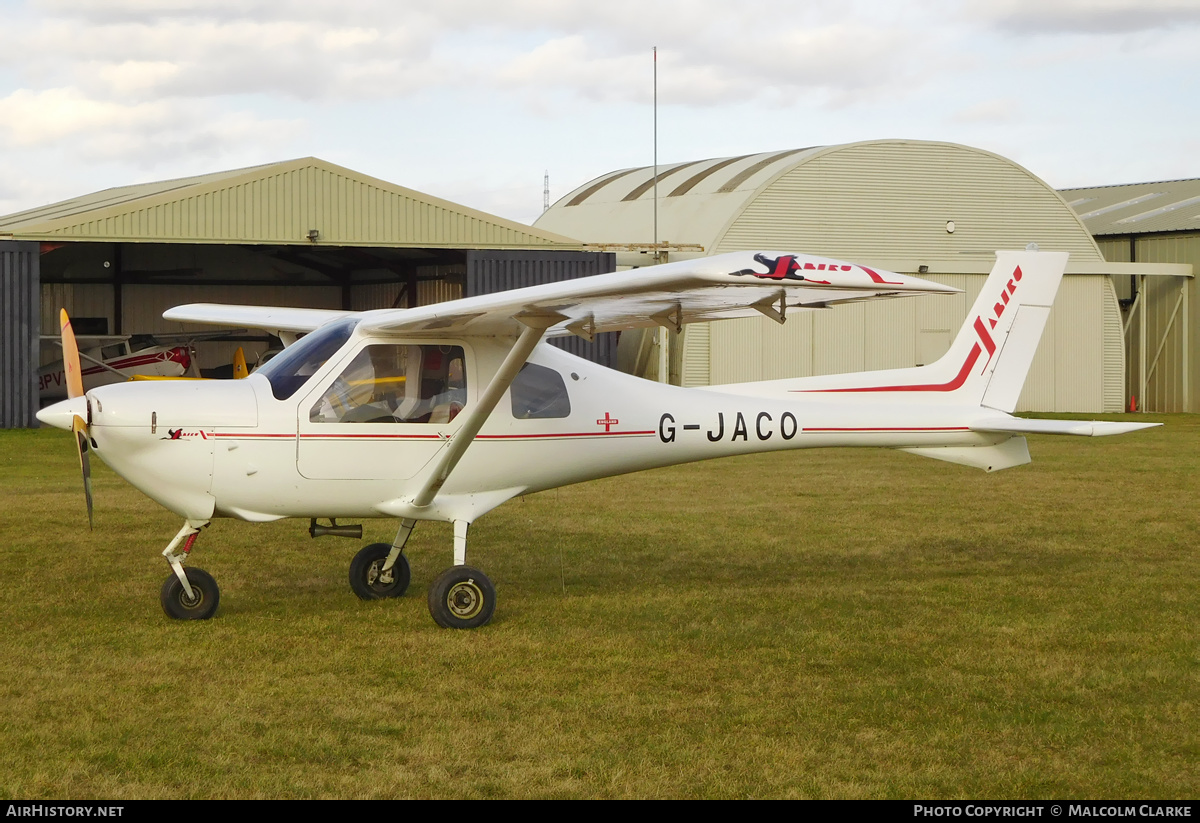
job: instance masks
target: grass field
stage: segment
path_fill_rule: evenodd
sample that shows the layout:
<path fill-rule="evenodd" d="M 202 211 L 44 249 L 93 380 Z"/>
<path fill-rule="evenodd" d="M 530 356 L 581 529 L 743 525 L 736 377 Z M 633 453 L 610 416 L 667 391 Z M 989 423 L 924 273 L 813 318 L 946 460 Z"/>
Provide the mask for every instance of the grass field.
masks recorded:
<path fill-rule="evenodd" d="M 410 541 L 413 587 L 401 600 L 359 602 L 345 580 L 358 541 L 308 538 L 304 521 L 256 525 L 220 520 L 202 534 L 192 563 L 211 572 L 222 586 L 221 608 L 213 621 L 182 623 L 164 617 L 157 594 L 169 570 L 159 554 L 181 522 L 98 465 L 96 531 L 89 533 L 70 436 L 57 431 L 0 431 L 0 798 L 645 797 L 1197 798 L 1200 794 L 1200 478 L 1200 416 L 1155 416 L 1167 427 L 1106 439 L 1030 437 L 1034 464 L 994 474 L 874 449 L 776 454 L 703 463 L 580 485 L 512 501 L 473 526 L 470 560 L 495 580 L 500 600 L 494 623 L 473 633 L 437 629 L 427 613 L 424 588 L 451 560 L 451 527 L 422 523 Z M 393 522 L 367 522 L 368 540 L 391 540 Z"/>

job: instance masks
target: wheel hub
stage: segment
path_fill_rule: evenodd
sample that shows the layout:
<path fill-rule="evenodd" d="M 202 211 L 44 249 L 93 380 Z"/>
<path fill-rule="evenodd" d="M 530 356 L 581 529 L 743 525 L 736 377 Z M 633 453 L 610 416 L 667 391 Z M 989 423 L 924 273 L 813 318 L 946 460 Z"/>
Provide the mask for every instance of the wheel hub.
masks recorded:
<path fill-rule="evenodd" d="M 374 561 L 368 568 L 367 573 L 367 582 L 368 586 L 382 588 L 392 585 L 396 581 L 391 570 L 384 572 L 381 571 L 385 561 L 383 559 Z"/>
<path fill-rule="evenodd" d="M 447 594 L 447 607 L 457 618 L 466 620 L 474 617 L 482 611 L 484 603 L 483 593 L 473 580 L 468 580 L 454 585 Z"/>

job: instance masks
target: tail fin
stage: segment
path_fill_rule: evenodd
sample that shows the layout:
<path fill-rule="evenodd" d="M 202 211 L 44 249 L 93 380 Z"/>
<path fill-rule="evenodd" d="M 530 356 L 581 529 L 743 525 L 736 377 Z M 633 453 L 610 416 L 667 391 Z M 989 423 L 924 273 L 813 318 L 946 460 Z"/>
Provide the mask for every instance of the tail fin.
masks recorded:
<path fill-rule="evenodd" d="M 931 365 L 914 368 L 808 378 L 794 392 L 869 396 L 877 402 L 884 395 L 897 402 L 912 401 L 980 405 L 1008 413 L 1014 410 L 1054 301 L 1069 255 L 1060 252 L 998 251 L 996 263 L 947 354 Z"/>

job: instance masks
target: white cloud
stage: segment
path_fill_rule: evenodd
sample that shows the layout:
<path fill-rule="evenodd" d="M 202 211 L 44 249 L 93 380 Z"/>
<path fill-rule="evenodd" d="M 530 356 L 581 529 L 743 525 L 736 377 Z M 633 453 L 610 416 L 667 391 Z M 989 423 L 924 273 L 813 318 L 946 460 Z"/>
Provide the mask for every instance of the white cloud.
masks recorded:
<path fill-rule="evenodd" d="M 839 103 L 896 88 L 896 57 L 917 32 L 906 23 L 875 13 L 853 23 L 839 17 L 842 7 L 821 3 L 801 6 L 776 0 L 746 0 L 733 14 L 722 2 L 650 2 L 616 0 L 603 4 L 541 0 L 519 0 L 501 5 L 473 0 L 450 0 L 437 4 L 320 1 L 300 4 L 120 0 L 103 4 L 60 0 L 45 4 L 51 14 L 18 33 L 0 34 L 0 52 L 36 86 L 74 85 L 94 96 L 205 96 L 272 92 L 307 100 L 403 96 L 437 88 L 492 85 L 528 90 L 554 88 L 581 100 L 645 100 L 651 46 L 658 44 L 664 67 L 663 90 L 686 104 L 710 105 L 744 97 L 817 93 Z"/>
<path fill-rule="evenodd" d="M 987 3 L 971 4 L 969 15 L 993 23 L 1002 29 L 1022 34 L 1071 33 L 1125 35 L 1143 31 L 1190 27 L 1200 24 L 1200 6 L 1193 0 L 993 0 Z"/>
<path fill-rule="evenodd" d="M 102 133 L 114 127 L 128 128 L 153 127 L 167 122 L 166 105 L 159 103 L 129 106 L 87 98 L 74 88 L 56 88 L 38 92 L 21 88 L 0 100 L 0 144 L 12 148 L 42 146 L 79 135 Z"/>
<path fill-rule="evenodd" d="M 1010 98 L 985 100 L 962 109 L 953 115 L 953 120 L 962 123 L 975 123 L 988 124 L 1010 122 L 1014 120 L 1019 116 L 1021 109 L 1020 102 Z"/>
<path fill-rule="evenodd" d="M 77 160 L 102 163 L 123 162 L 141 168 L 154 168 L 164 163 L 195 162 L 201 158 L 216 158 L 257 145 L 270 156 L 293 141 L 280 136 L 302 133 L 308 128 L 302 120 L 268 120 L 246 112 L 220 110 L 168 100 L 127 105 L 88 98 L 77 89 L 65 88 L 42 91 L 19 90 L 0 100 L 0 147 L 17 150 L 28 149 L 40 151 L 61 148 Z"/>
<path fill-rule="evenodd" d="M 1200 125 L 1182 101 L 1196 88 L 1198 0 L 892 0 L 738 0 L 607 0 L 442 0 L 434 4 L 405 0 L 105 0 L 10 0 L 12 25 L 0 26 L 0 143 L 9 169 L 39 166 L 45 180 L 62 176 L 66 197 L 94 184 L 176 176 L 312 154 L 436 193 L 454 179 L 454 197 L 470 205 L 526 216 L 545 167 L 564 191 L 610 168 L 647 162 L 653 45 L 658 47 L 661 156 L 682 160 L 881 137 L 945 140 L 1021 153 L 1073 175 L 1114 163 L 1109 151 L 1132 126 L 1114 115 L 1108 97 L 1136 90 L 1147 109 L 1171 111 L 1155 129 L 1159 147 L 1146 162 L 1161 164 L 1160 176 L 1200 175 L 1183 146 Z M 35 190 L 8 177 L 0 185 L 17 200 Z M 1033 164 L 1030 169 L 1050 180 L 1057 174 Z"/>

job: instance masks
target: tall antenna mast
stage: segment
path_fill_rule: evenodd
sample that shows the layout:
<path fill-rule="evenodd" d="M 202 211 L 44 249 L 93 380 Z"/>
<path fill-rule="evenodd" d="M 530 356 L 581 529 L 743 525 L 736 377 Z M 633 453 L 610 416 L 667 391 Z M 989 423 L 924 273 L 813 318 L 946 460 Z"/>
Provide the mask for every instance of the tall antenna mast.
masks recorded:
<path fill-rule="evenodd" d="M 653 159 L 654 163 L 653 194 L 653 227 L 654 259 L 655 263 L 660 262 L 660 254 L 658 244 L 658 187 L 657 182 L 658 174 L 657 151 L 657 50 L 656 45 L 653 49 Z"/>
<path fill-rule="evenodd" d="M 543 211 L 544 212 L 548 210 L 550 205 L 550 197 L 549 178 L 548 169 L 547 169 L 544 176 Z"/>

